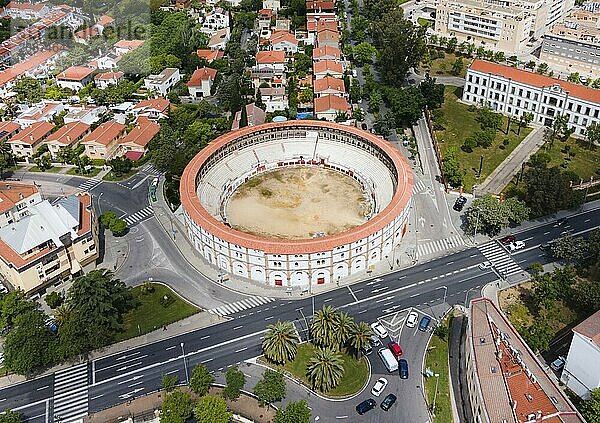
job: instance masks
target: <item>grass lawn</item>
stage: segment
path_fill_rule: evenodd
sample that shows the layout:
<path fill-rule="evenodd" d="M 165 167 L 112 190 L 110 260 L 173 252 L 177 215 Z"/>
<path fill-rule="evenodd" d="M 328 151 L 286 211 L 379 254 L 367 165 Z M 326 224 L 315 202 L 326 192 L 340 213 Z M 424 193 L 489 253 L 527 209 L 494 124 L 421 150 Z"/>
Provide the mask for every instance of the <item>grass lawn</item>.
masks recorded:
<path fill-rule="evenodd" d="M 437 75 L 450 76 L 456 76 L 464 78 L 466 74 L 466 69 L 471 59 L 463 57 L 464 67 L 459 75 L 453 75 L 450 73 L 454 63 L 459 56 L 452 53 L 445 53 L 445 57 L 433 60 L 428 64 L 421 63 L 420 68 L 422 73 L 427 72 L 433 77 Z M 418 22 L 421 26 L 432 25 L 432 21 L 422 18 L 418 18 Z"/>
<path fill-rule="evenodd" d="M 144 292 L 144 285 L 140 285 L 132 288 L 133 297 L 138 301 L 138 306 L 126 314 L 124 318 L 124 331 L 116 336 L 117 342 L 144 334 L 192 315 L 198 313 L 200 310 L 182 299 L 169 288 L 163 284 L 150 283 L 149 285 L 154 289 L 153 292 Z M 169 297 L 169 301 L 162 301 L 165 295 Z"/>
<path fill-rule="evenodd" d="M 108 172 L 103 178 L 103 180 L 108 181 L 122 181 L 127 179 L 136 174 L 138 170 L 137 168 L 133 168 L 132 170 L 125 174 L 123 174 L 119 176 L 115 175 L 112 171 Z"/>
<path fill-rule="evenodd" d="M 465 190 L 472 193 L 473 185 L 477 183 L 476 176 L 479 168 L 480 156 L 484 155 L 483 170 L 478 182 L 483 182 L 487 177 L 531 131 L 531 128 L 522 128 L 519 135 L 517 135 L 517 124 L 512 124 L 508 136 L 503 132 L 507 125 L 507 118 L 503 116 L 503 123 L 502 130 L 496 131 L 496 137 L 491 147 L 487 148 L 477 147 L 470 153 L 463 152 L 460 148 L 466 138 L 481 128 L 476 121 L 476 112 L 469 111 L 469 106 L 458 102 L 462 95 L 462 88 L 447 86 L 445 93 L 445 101 L 442 107 L 445 120 L 445 130 L 435 131 L 443 154 L 448 147 L 455 146 L 459 149 L 459 161 L 466 171 Z M 503 149 L 499 147 L 503 145 L 504 139 L 509 139 L 509 144 Z"/>
<path fill-rule="evenodd" d="M 75 167 L 70 169 L 67 172 L 67 174 L 72 175 L 91 177 L 93 177 L 97 175 L 101 170 L 100 168 L 96 167 L 92 167 L 89 172 L 83 175 L 82 176 L 79 172 L 79 168 Z"/>
<path fill-rule="evenodd" d="M 453 423 L 453 418 L 449 388 L 448 348 L 448 342 L 434 334 L 432 337 L 427 349 L 425 366 L 431 369 L 434 373 L 439 375 L 438 379 L 434 376 L 425 379 L 425 387 L 429 409 L 434 411 L 434 423 Z M 435 410 L 432 409 L 435 396 Z M 436 394 L 436 381 L 437 383 L 437 397 Z M 448 324 L 447 319 L 443 324 Z"/>
<path fill-rule="evenodd" d="M 344 374 L 338 386 L 325 394 L 330 397 L 346 397 L 356 393 L 364 386 L 369 376 L 369 370 L 365 359 L 363 358 L 358 362 L 355 357 L 342 352 L 344 363 Z M 316 347 L 309 343 L 304 343 L 299 345 L 297 354 L 294 360 L 282 366 L 274 366 L 269 363 L 269 365 L 288 372 L 308 386 L 310 386 L 306 373 L 306 368 L 309 360 L 314 354 Z"/>
<path fill-rule="evenodd" d="M 549 148 L 542 147 L 539 151 L 549 153 L 552 159 L 549 166 L 560 166 L 564 169 L 574 171 L 581 179 L 588 180 L 592 176 L 597 180 L 600 176 L 595 172 L 600 170 L 600 148 L 590 144 L 584 140 L 579 140 L 571 137 L 565 142 L 555 141 L 553 146 Z"/>
<path fill-rule="evenodd" d="M 59 167 L 54 167 L 54 166 L 48 169 L 43 169 L 45 170 L 40 169 L 38 166 L 33 166 L 27 171 L 32 172 L 39 172 L 52 173 L 56 173 L 60 171 L 62 169 Z"/>
<path fill-rule="evenodd" d="M 418 24 L 423 27 L 428 27 L 433 26 L 433 21 L 431 20 L 419 17 L 417 20 Z M 451 65 L 452 65 L 451 63 L 450 67 L 451 69 Z"/>

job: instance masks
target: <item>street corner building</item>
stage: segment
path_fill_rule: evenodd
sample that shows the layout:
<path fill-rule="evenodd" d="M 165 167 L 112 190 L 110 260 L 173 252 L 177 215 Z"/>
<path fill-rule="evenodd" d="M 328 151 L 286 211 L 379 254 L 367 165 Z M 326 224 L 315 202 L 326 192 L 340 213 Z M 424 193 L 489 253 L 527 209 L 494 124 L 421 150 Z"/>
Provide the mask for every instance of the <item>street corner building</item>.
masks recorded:
<path fill-rule="evenodd" d="M 0 186 L 0 273 L 3 283 L 15 290 L 20 289 L 29 293 L 43 293 L 48 285 L 58 283 L 80 274 L 85 266 L 94 263 L 98 256 L 97 224 L 92 207 L 90 194 L 82 193 L 62 198 L 52 204 L 43 198 L 35 185 L 2 182 Z"/>
<path fill-rule="evenodd" d="M 272 286 L 293 287 L 333 283 L 354 274 L 366 271 L 380 261 L 393 260 L 393 249 L 401 242 L 406 231 L 413 186 L 413 174 L 407 161 L 392 145 L 382 138 L 357 128 L 324 121 L 289 121 L 246 127 L 226 134 L 213 141 L 189 163 L 182 176 L 180 190 L 188 238 L 206 261 L 223 272 Z M 322 233 L 315 230 L 296 238 L 270 236 L 234 229 L 228 218 L 228 205 L 239 187 L 251 178 L 278 171 L 294 171 L 294 169 L 307 172 L 330 172 L 355 184 L 362 200 L 368 203 L 368 211 L 356 226 L 333 233 Z M 301 223 L 310 226 L 315 218 L 311 215 Z M 326 198 L 325 192 L 314 196 Z M 275 219 L 265 225 L 275 225 Z M 314 197 L 307 200 L 320 201 Z"/>

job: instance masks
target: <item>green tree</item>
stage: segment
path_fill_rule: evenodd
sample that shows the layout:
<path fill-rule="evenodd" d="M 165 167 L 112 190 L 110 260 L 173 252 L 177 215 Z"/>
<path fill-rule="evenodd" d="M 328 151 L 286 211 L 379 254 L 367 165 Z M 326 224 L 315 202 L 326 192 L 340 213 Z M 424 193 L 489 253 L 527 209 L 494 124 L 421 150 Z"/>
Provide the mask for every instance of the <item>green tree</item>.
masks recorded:
<path fill-rule="evenodd" d="M 245 384 L 245 376 L 243 372 L 239 370 L 237 366 L 234 366 L 227 369 L 225 376 L 226 382 L 226 387 L 224 388 L 222 393 L 224 398 L 231 400 L 236 400 L 240 395 L 243 388 Z"/>
<path fill-rule="evenodd" d="M 477 232 L 493 235 L 497 234 L 501 229 L 506 227 L 510 224 L 519 224 L 528 218 L 529 214 L 529 210 L 522 201 L 515 198 L 507 198 L 501 202 L 493 195 L 488 195 L 474 200 L 466 211 L 466 230 L 471 233 Z"/>
<path fill-rule="evenodd" d="M 538 65 L 536 72 L 543 75 L 547 73 L 549 68 L 548 64 L 546 63 L 542 63 Z"/>
<path fill-rule="evenodd" d="M 548 350 L 550 342 L 554 336 L 554 332 L 546 317 L 543 312 L 538 318 L 534 319 L 534 321 L 527 329 L 524 336 L 531 349 L 535 352 L 543 352 Z"/>
<path fill-rule="evenodd" d="M 283 376 L 280 372 L 269 370 L 265 370 L 262 379 L 254 386 L 253 392 L 257 397 L 258 401 L 262 404 L 270 404 L 277 401 L 281 401 L 286 396 L 286 388 Z"/>
<path fill-rule="evenodd" d="M 190 394 L 177 389 L 166 395 L 163 401 L 160 418 L 160 423 L 185 423 L 192 415 L 194 408 L 193 402 Z"/>
<path fill-rule="evenodd" d="M 45 301 L 48 306 L 52 309 L 56 309 L 57 308 L 62 304 L 64 299 L 62 295 L 58 292 L 56 291 L 52 291 L 52 292 L 46 295 L 45 297 Z"/>
<path fill-rule="evenodd" d="M 364 41 L 357 45 L 353 49 L 353 56 L 355 60 L 358 64 L 370 63 L 377 54 L 377 49 L 371 44 L 365 41 Z"/>
<path fill-rule="evenodd" d="M 581 407 L 581 411 L 583 415 L 588 423 L 600 423 L 600 388 L 596 388 L 591 391 L 590 398 L 582 403 Z"/>
<path fill-rule="evenodd" d="M 107 162 L 108 165 L 111 166 L 112 171 L 115 175 L 115 176 L 119 177 L 126 174 L 131 171 L 133 167 L 133 163 L 130 159 L 123 157 L 117 157 Z"/>
<path fill-rule="evenodd" d="M 350 335 L 349 340 L 350 347 L 354 350 L 359 359 L 361 347 L 362 348 L 369 344 L 370 338 L 373 333 L 369 325 L 365 322 L 362 321 L 354 326 L 353 330 Z"/>
<path fill-rule="evenodd" d="M 574 83 L 579 83 L 580 81 L 580 74 L 577 72 L 576 72 L 569 74 L 569 76 L 567 77 L 567 81 Z"/>
<path fill-rule="evenodd" d="M 502 115 L 493 111 L 488 107 L 481 107 L 477 111 L 476 121 L 479 123 L 482 130 L 488 129 L 498 130 L 502 125 Z"/>
<path fill-rule="evenodd" d="M 337 348 L 337 334 L 339 318 L 339 314 L 333 307 L 328 305 L 323 307 L 315 313 L 310 329 L 312 341 L 319 346 Z"/>
<path fill-rule="evenodd" d="M 9 409 L 5 411 L 4 410 L 3 414 L 0 414 L 0 423 L 22 423 L 23 421 L 20 414 L 16 412 Z"/>
<path fill-rule="evenodd" d="M 585 134 L 589 142 L 589 147 L 600 144 L 600 123 L 598 122 L 592 122 L 592 123 L 588 125 L 586 129 Z"/>
<path fill-rule="evenodd" d="M 344 374 L 344 363 L 341 354 L 331 348 L 317 349 L 315 356 L 309 359 L 307 367 L 307 376 L 313 387 L 323 392 L 327 392 L 337 386 Z"/>
<path fill-rule="evenodd" d="M 248 126 L 248 118 L 246 108 L 245 106 L 242 106 L 241 111 L 240 121 L 239 124 L 239 128 L 242 128 Z"/>
<path fill-rule="evenodd" d="M 40 306 L 36 302 L 29 299 L 22 290 L 17 290 L 4 295 L 0 295 L 0 329 L 11 329 L 14 324 L 17 317 L 28 312 L 38 310 Z"/>
<path fill-rule="evenodd" d="M 464 62 L 462 58 L 463 57 L 458 57 L 454 62 L 452 66 L 451 73 L 452 75 L 459 76 L 462 72 L 464 68 Z"/>
<path fill-rule="evenodd" d="M 169 393 L 173 391 L 176 387 L 178 383 L 178 379 L 176 375 L 170 375 L 164 374 L 162 380 L 162 388 L 165 392 Z"/>
<path fill-rule="evenodd" d="M 378 89 L 374 89 L 370 91 L 369 102 L 369 112 L 374 113 L 379 113 L 380 108 L 383 102 L 383 99 L 381 94 L 379 90 Z"/>
<path fill-rule="evenodd" d="M 461 166 L 458 157 L 458 149 L 454 146 L 449 146 L 446 150 L 443 156 L 442 165 L 443 172 L 449 183 L 453 186 L 457 187 L 463 185 L 463 181 L 466 174 L 465 170 Z"/>
<path fill-rule="evenodd" d="M 425 103 L 430 110 L 437 109 L 441 107 L 444 101 L 444 84 L 436 84 L 436 79 L 431 77 L 429 74 L 426 74 L 425 79 L 420 83 L 419 88 L 421 92 L 424 99 Z"/>
<path fill-rule="evenodd" d="M 17 80 L 12 90 L 17 93 L 17 97 L 18 101 L 23 102 L 36 103 L 40 101 L 43 97 L 44 92 L 41 83 L 38 79 L 30 77 L 22 77 Z"/>
<path fill-rule="evenodd" d="M 546 165 L 538 165 L 526 169 L 523 178 L 525 185 L 524 199 L 527 205 L 531 210 L 532 216 L 542 216 L 548 214 L 554 213 L 559 210 L 567 209 L 579 205 L 582 200 L 582 193 L 572 190 L 571 185 L 573 181 L 579 181 L 579 177 L 571 172 L 566 172 L 557 167 L 548 168 Z"/>
<path fill-rule="evenodd" d="M 194 413 L 197 423 L 227 423 L 231 421 L 232 416 L 232 412 L 228 411 L 227 404 L 223 398 L 216 396 L 204 395 L 197 403 Z"/>
<path fill-rule="evenodd" d="M 13 325 L 5 337 L 4 342 L 4 366 L 9 370 L 18 374 L 28 374 L 36 370 L 49 364 L 52 359 L 53 336 L 46 326 L 45 323 L 46 316 L 39 310 L 28 310 L 14 318 Z"/>
<path fill-rule="evenodd" d="M 304 75 L 309 72 L 312 68 L 312 57 L 304 53 L 296 53 L 294 56 L 294 68 L 297 74 Z"/>
<path fill-rule="evenodd" d="M 337 322 L 337 329 L 335 333 L 337 338 L 337 342 L 340 347 L 344 345 L 350 338 L 356 326 L 354 319 L 345 312 L 339 312 Z"/>
<path fill-rule="evenodd" d="M 350 98 L 353 103 L 357 103 L 362 97 L 362 90 L 360 82 L 357 77 L 356 78 L 352 80 L 352 81 L 350 89 Z"/>
<path fill-rule="evenodd" d="M 282 364 L 289 360 L 293 360 L 297 352 L 299 340 L 295 326 L 290 321 L 277 321 L 276 324 L 267 326 L 267 332 L 262 343 L 262 347 L 266 357 L 271 361 L 275 363 Z"/>
<path fill-rule="evenodd" d="M 587 257 L 589 245 L 582 236 L 573 237 L 571 234 L 567 234 L 557 239 L 551 244 L 551 248 L 553 256 L 558 259 L 570 263 L 580 263 Z"/>
<path fill-rule="evenodd" d="M 127 231 L 127 224 L 124 220 L 117 218 L 110 223 L 109 228 L 109 229 L 114 236 L 119 237 L 124 235 Z"/>
<path fill-rule="evenodd" d="M 299 400 L 301 401 L 287 403 L 285 407 L 279 408 L 274 418 L 274 423 L 309 423 L 311 416 L 311 411 L 307 403 L 303 400 Z"/>
<path fill-rule="evenodd" d="M 116 214 L 112 211 L 106 211 L 101 214 L 100 219 L 101 224 L 106 228 L 108 228 L 112 222 L 118 218 Z"/>
<path fill-rule="evenodd" d="M 189 383 L 189 386 L 192 391 L 198 395 L 202 396 L 207 394 L 210 386 L 214 381 L 214 377 L 203 364 L 199 364 L 194 367 Z"/>

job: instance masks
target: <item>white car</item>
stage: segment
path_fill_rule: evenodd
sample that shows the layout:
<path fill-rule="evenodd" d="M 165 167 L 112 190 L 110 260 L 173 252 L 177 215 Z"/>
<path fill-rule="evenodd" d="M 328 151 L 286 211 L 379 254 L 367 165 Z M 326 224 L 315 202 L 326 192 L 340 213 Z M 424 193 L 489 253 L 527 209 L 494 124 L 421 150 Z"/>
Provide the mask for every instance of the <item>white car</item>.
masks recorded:
<path fill-rule="evenodd" d="M 507 245 L 510 253 L 524 248 L 525 247 L 525 243 L 522 241 L 515 241 Z"/>
<path fill-rule="evenodd" d="M 384 338 L 388 336 L 388 332 L 386 330 L 379 322 L 376 322 L 371 324 L 371 328 L 376 335 L 381 338 Z"/>
<path fill-rule="evenodd" d="M 558 372 L 559 371 L 564 367 L 565 361 L 564 357 L 560 356 L 562 357 L 559 357 L 550 364 L 551 369 Z"/>
<path fill-rule="evenodd" d="M 383 378 L 379 378 L 374 385 L 372 389 L 371 394 L 374 396 L 379 397 L 387 385 L 388 383 L 387 379 Z"/>
<path fill-rule="evenodd" d="M 478 267 L 482 270 L 485 270 L 492 267 L 492 265 L 490 261 L 485 261 L 478 265 Z"/>
<path fill-rule="evenodd" d="M 406 320 L 406 326 L 410 328 L 411 328 L 415 327 L 418 321 L 418 313 L 414 311 L 413 311 L 409 313 Z"/>

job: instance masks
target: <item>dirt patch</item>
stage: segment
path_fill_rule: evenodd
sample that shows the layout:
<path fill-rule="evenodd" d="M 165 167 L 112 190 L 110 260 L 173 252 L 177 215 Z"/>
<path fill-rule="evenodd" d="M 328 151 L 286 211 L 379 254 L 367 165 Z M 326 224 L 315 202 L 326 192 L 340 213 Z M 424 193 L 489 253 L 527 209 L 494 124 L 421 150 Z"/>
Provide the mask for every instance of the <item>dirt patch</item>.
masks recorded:
<path fill-rule="evenodd" d="M 315 167 L 298 167 L 281 169 L 256 176 L 240 186 L 229 201 L 227 209 L 228 222 L 234 229 L 264 237 L 284 239 L 309 239 L 317 234 L 333 235 L 363 224 L 370 211 L 370 203 L 366 198 L 358 182 L 347 176 L 331 170 Z"/>

